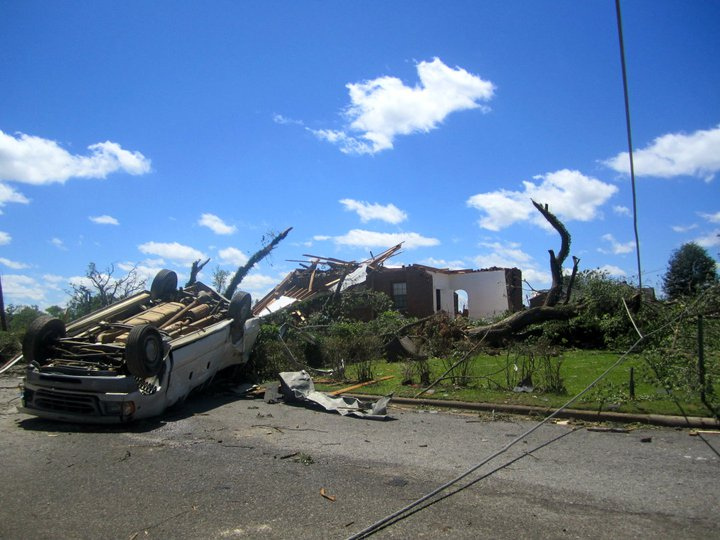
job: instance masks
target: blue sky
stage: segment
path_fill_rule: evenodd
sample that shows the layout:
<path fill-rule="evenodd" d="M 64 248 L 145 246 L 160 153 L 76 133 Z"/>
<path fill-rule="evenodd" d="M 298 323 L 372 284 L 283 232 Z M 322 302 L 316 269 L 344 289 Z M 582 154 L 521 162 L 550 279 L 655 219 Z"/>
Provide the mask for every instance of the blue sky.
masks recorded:
<path fill-rule="evenodd" d="M 550 285 L 547 249 L 559 249 L 559 238 L 530 206 L 530 197 L 549 205 L 573 234 L 571 253 L 581 258 L 580 269 L 601 268 L 634 282 L 637 278 L 621 73 L 614 1 L 320 2 L 65 1 L 0 0 L 0 269 L 6 304 L 64 305 L 70 282 L 77 282 L 91 260 L 101 269 L 113 265 L 118 276 L 134 266 L 150 279 L 162 267 L 174 269 L 184 280 L 194 259 L 212 257 L 202 276 L 209 282 L 212 268 L 234 269 L 260 247 L 264 236 L 294 226 L 290 236 L 242 284 L 257 297 L 273 287 L 306 253 L 358 261 L 404 240 L 405 250 L 389 262 L 457 268 L 517 266 L 536 290 Z M 643 283 L 659 286 L 671 252 L 686 241 L 697 241 L 718 257 L 720 222 L 720 2 L 638 1 L 622 2 L 634 141 Z"/>

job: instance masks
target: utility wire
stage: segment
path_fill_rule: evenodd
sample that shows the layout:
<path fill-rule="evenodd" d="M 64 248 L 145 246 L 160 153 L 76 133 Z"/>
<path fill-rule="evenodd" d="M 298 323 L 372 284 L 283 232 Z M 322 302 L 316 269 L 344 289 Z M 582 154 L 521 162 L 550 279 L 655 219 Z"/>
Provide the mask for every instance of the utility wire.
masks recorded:
<path fill-rule="evenodd" d="M 627 356 L 631 353 L 644 341 L 655 335 L 664 331 L 680 319 L 693 306 L 689 306 L 680 314 L 676 315 L 673 319 L 644 335 L 640 331 L 633 320 L 633 324 L 639 337 L 618 359 L 601 374 L 581 391 L 552 413 L 532 427 L 516 437 L 504 446 L 465 472 L 397 511 L 381 519 L 355 534 L 347 538 L 347 540 L 357 540 L 368 537 L 392 522 L 398 521 L 408 515 L 409 511 L 429 500 L 471 474 L 492 460 L 508 451 L 512 447 L 547 423 L 589 391 L 625 360 Z M 703 441 L 717 454 L 717 452 L 708 441 L 701 437 Z M 632 319 L 630 312 L 625 304 L 628 316 Z M 700 297 L 693 304 L 699 303 Z"/>
<path fill-rule="evenodd" d="M 627 135 L 632 193 L 633 215 L 633 219 L 636 248 L 638 279 L 638 288 L 642 290 L 642 279 L 640 249 L 640 242 L 638 230 L 636 187 L 633 154 L 633 149 L 631 127 L 628 86 L 622 23 L 620 0 L 615 0 L 616 12 L 622 71 Z"/>
<path fill-rule="evenodd" d="M 623 362 L 626 358 L 645 338 L 641 337 L 615 362 L 585 388 L 552 413 L 532 427 L 516 437 L 504 446 L 486 458 L 463 473 L 401 509 L 389 515 L 350 537 L 346 540 L 358 540 L 372 534 L 389 522 L 392 521 L 468 476 L 492 460 L 506 452 L 516 444 L 536 431 L 585 394 L 619 365 Z"/>

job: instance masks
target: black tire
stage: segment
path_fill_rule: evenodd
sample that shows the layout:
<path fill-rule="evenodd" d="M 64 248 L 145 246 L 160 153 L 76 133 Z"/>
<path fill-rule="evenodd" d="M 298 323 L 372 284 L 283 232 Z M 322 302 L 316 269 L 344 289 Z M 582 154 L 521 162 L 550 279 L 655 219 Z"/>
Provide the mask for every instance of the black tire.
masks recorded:
<path fill-rule="evenodd" d="M 177 286 L 178 280 L 177 275 L 174 271 L 163 269 L 158 272 L 153 280 L 150 291 L 152 300 L 169 301 L 173 299 L 177 291 Z"/>
<path fill-rule="evenodd" d="M 66 330 L 64 322 L 62 320 L 48 316 L 40 316 L 33 321 L 29 326 L 23 339 L 22 347 L 23 357 L 29 363 L 34 361 L 42 365 L 52 354 L 52 348 L 57 340 L 66 336 Z"/>
<path fill-rule="evenodd" d="M 162 368 L 164 356 L 164 348 L 161 334 L 156 328 L 147 324 L 133 327 L 128 336 L 125 352 L 127 367 L 130 374 L 141 378 L 145 378 L 154 376 L 158 374 Z"/>
<path fill-rule="evenodd" d="M 246 320 L 252 316 L 252 299 L 250 293 L 242 291 L 237 291 L 233 296 L 230 302 L 228 310 L 228 317 L 232 319 L 236 325 L 243 325 Z"/>

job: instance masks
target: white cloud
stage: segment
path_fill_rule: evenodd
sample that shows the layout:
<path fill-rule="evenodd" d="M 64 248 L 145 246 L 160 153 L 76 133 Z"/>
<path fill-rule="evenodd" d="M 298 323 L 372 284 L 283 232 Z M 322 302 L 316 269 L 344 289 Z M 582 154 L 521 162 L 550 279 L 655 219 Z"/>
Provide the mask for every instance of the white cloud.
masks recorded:
<path fill-rule="evenodd" d="M 301 121 L 288 118 L 280 114 L 273 114 L 273 121 L 278 124 L 285 125 L 302 125 L 305 124 Z"/>
<path fill-rule="evenodd" d="M 3 293 L 7 303 L 26 303 L 30 302 L 37 303 L 44 299 L 44 292 L 40 284 L 34 279 L 25 275 L 7 274 L 2 276 Z"/>
<path fill-rule="evenodd" d="M 409 249 L 439 245 L 440 241 L 435 238 L 425 237 L 413 232 L 407 233 L 383 233 L 358 229 L 353 229 L 346 234 L 341 236 L 331 237 L 315 237 L 315 241 L 323 238 L 332 239 L 336 244 L 367 248 L 385 247 L 386 249 L 402 242 L 404 248 Z"/>
<path fill-rule="evenodd" d="M 720 223 L 720 211 L 712 214 L 704 213 L 699 213 L 700 216 L 705 219 L 709 222 L 714 223 Z"/>
<path fill-rule="evenodd" d="M 42 278 L 46 288 L 58 291 L 64 290 L 63 287 L 65 287 L 68 281 L 67 279 L 61 276 L 52 274 L 43 274 Z"/>
<path fill-rule="evenodd" d="M 248 256 L 240 250 L 233 247 L 229 247 L 221 250 L 218 253 L 220 257 L 221 262 L 227 264 L 231 264 L 237 267 L 244 265 L 248 262 Z"/>
<path fill-rule="evenodd" d="M 11 235 L 10 234 L 6 232 L 0 231 L 0 245 L 6 245 L 10 243 L 12 239 Z"/>
<path fill-rule="evenodd" d="M 538 211 L 532 206 L 531 199 L 543 204 L 548 204 L 550 211 L 564 221 L 591 221 L 599 216 L 598 208 L 617 192 L 617 187 L 584 175 L 578 171 L 564 169 L 533 178 L 542 181 L 538 184 L 528 181 L 523 181 L 524 191 L 511 191 L 503 189 L 497 191 L 473 195 L 467 201 L 467 205 L 483 211 L 488 214 L 480 219 L 479 226 L 489 230 L 496 231 L 522 221 L 529 221 L 546 229 L 550 226 Z"/>
<path fill-rule="evenodd" d="M 9 268 L 17 270 L 29 268 L 29 265 L 21 262 L 13 261 L 4 257 L 0 257 L 0 264 L 1 264 Z"/>
<path fill-rule="evenodd" d="M 273 277 L 261 274 L 254 273 L 246 276 L 242 281 L 239 287 L 243 290 L 255 293 L 254 296 L 257 296 L 258 293 L 265 294 L 278 283 L 277 279 Z"/>
<path fill-rule="evenodd" d="M 140 175 L 150 172 L 150 161 L 139 152 L 133 152 L 123 149 L 119 144 L 109 141 L 89 145 L 90 155 L 84 156 L 71 154 L 54 141 L 20 133 L 17 138 L 0 131 L 0 180 L 12 181 L 37 185 L 56 183 L 63 183 L 70 178 L 104 178 L 109 174 L 120 170 L 133 175 Z"/>
<path fill-rule="evenodd" d="M 401 223 L 407 219 L 407 214 L 392 204 L 383 205 L 350 199 L 343 199 L 339 201 L 344 206 L 346 210 L 356 212 L 363 223 L 367 222 L 374 219 L 384 221 L 388 223 L 395 224 Z"/>
<path fill-rule="evenodd" d="M 475 264 L 478 268 L 489 268 L 493 267 L 506 268 L 516 267 L 521 269 L 523 278 L 525 280 L 532 284 L 534 288 L 539 288 L 547 286 L 551 283 L 552 279 L 550 273 L 539 269 L 537 264 L 533 257 L 521 250 L 519 243 L 509 242 L 504 244 L 500 242 L 482 242 L 480 246 L 490 250 L 483 254 L 476 256 L 473 260 Z"/>
<path fill-rule="evenodd" d="M 118 263 L 118 268 L 127 274 L 134 269 L 138 278 L 145 281 L 145 288 L 148 289 L 151 287 L 152 281 L 159 271 L 165 268 L 165 261 L 162 259 L 147 259 L 139 263 L 135 263 L 127 261 Z M 179 284 L 185 283 L 180 272 L 176 272 L 178 275 L 178 280 Z"/>
<path fill-rule="evenodd" d="M 693 224 L 685 226 L 679 225 L 671 226 L 672 230 L 675 232 L 680 233 L 689 232 L 689 231 L 697 228 L 699 226 L 696 224 Z"/>
<path fill-rule="evenodd" d="M 351 103 L 344 113 L 350 124 L 342 130 L 309 130 L 318 137 L 339 146 L 343 153 L 370 154 L 392 148 L 396 136 L 429 131 L 437 128 L 451 112 L 483 107 L 478 102 L 491 100 L 495 88 L 493 84 L 459 67 L 451 68 L 435 57 L 431 62 L 424 61 L 417 64 L 417 70 L 420 83 L 412 87 L 405 85 L 399 78 L 386 76 L 363 82 L 347 84 Z"/>
<path fill-rule="evenodd" d="M 235 226 L 228 225 L 219 217 L 213 214 L 207 213 L 203 213 L 198 221 L 199 225 L 209 228 L 215 233 L 221 235 L 229 235 L 235 233 L 237 229 Z"/>
<path fill-rule="evenodd" d="M 703 247 L 708 248 L 720 246 L 720 229 L 716 229 L 705 235 L 699 237 L 694 240 L 694 242 Z"/>
<path fill-rule="evenodd" d="M 720 125 L 712 129 L 706 130 L 699 130 L 689 135 L 682 133 L 668 134 L 660 136 L 644 149 L 635 150 L 633 154 L 633 163 L 636 176 L 646 176 L 666 178 L 678 176 L 693 176 L 702 178 L 706 181 L 711 181 L 716 173 L 720 170 Z M 620 173 L 629 174 L 629 161 L 628 152 L 624 152 L 602 162 L 607 166 Z"/>
<path fill-rule="evenodd" d="M 67 250 L 67 249 L 62 240 L 56 237 L 55 237 L 50 240 L 50 243 L 60 250 Z"/>
<path fill-rule="evenodd" d="M 602 253 L 623 254 L 631 253 L 635 248 L 636 244 L 633 240 L 625 243 L 621 243 L 616 240 L 612 234 L 606 234 L 602 236 L 602 240 L 610 244 L 610 251 L 603 248 L 598 248 L 598 251 Z"/>
<path fill-rule="evenodd" d="M 620 277 L 624 277 L 628 274 L 622 269 L 616 266 L 607 264 L 598 268 L 599 271 L 604 272 L 611 276 Z"/>
<path fill-rule="evenodd" d="M 3 183 L 0 183 L 0 207 L 4 206 L 8 203 L 18 203 L 25 204 L 29 203 L 29 199 L 28 199 L 22 194 L 11 187 Z M 2 213 L 0 210 L 0 214 Z"/>
<path fill-rule="evenodd" d="M 148 242 L 138 246 L 138 249 L 144 254 L 160 256 L 180 264 L 185 264 L 194 262 L 195 260 L 208 258 L 201 252 L 191 247 L 180 244 L 176 242 L 168 243 L 152 242 Z"/>
<path fill-rule="evenodd" d="M 90 221 L 91 221 L 97 224 L 106 225 L 119 225 L 119 221 L 115 218 L 111 216 L 107 215 L 100 215 L 102 216 L 89 217 Z"/>
<path fill-rule="evenodd" d="M 467 264 L 461 260 L 455 260 L 447 261 L 443 259 L 438 259 L 431 257 L 429 257 L 420 262 L 422 264 L 437 268 L 447 268 L 453 270 L 463 269 L 467 268 Z"/>
<path fill-rule="evenodd" d="M 632 213 L 630 209 L 624 206 L 620 205 L 614 205 L 612 208 L 614 213 L 625 216 L 632 216 Z"/>

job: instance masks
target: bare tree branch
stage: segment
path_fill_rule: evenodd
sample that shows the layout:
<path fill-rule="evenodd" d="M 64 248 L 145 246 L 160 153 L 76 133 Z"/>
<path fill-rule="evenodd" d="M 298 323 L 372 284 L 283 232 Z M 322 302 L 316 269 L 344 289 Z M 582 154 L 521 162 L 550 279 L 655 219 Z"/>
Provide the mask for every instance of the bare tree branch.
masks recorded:
<path fill-rule="evenodd" d="M 558 302 L 562 293 L 563 281 L 562 266 L 569 253 L 571 238 L 569 233 L 561 221 L 553 214 L 549 210 L 547 204 L 543 205 L 532 200 L 532 203 L 535 207 L 560 235 L 561 239 L 561 248 L 559 254 L 556 256 L 553 250 L 548 250 L 550 257 L 550 266 L 553 282 L 543 305 L 548 307 L 553 306 Z"/>
<path fill-rule="evenodd" d="M 197 280 L 197 276 L 202 269 L 210 260 L 210 257 L 203 262 L 199 259 L 193 262 L 192 264 L 190 277 L 188 281 L 184 287 L 188 287 L 194 284 Z"/>

